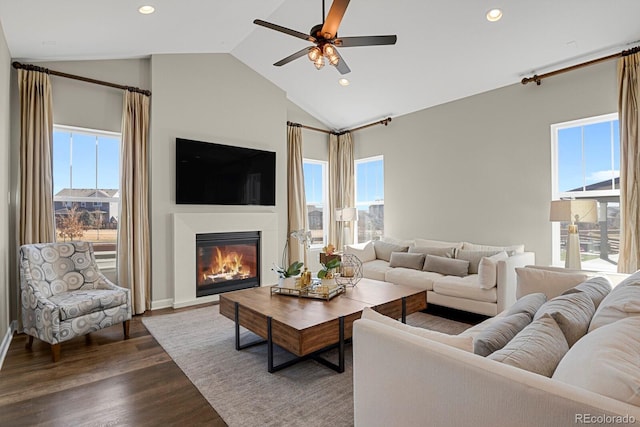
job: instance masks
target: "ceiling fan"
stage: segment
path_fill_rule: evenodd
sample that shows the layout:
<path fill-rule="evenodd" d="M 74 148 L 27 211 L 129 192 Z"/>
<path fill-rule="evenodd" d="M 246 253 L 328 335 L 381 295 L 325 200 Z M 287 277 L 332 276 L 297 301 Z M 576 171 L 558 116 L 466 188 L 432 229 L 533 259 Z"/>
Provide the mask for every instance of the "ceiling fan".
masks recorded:
<path fill-rule="evenodd" d="M 335 47 L 351 47 L 381 45 L 394 45 L 398 39 L 396 35 L 361 36 L 353 37 L 338 37 L 337 31 L 350 0 L 334 0 L 325 19 L 325 5 L 323 0 L 322 7 L 323 23 L 313 27 L 308 35 L 298 31 L 257 19 L 253 21 L 255 24 L 305 40 L 315 44 L 315 46 L 308 47 L 292 54 L 273 64 L 275 66 L 281 66 L 301 57 L 306 54 L 319 71 L 325 64 L 325 58 L 342 74 L 346 74 L 351 71 L 344 60 L 340 55 Z"/>

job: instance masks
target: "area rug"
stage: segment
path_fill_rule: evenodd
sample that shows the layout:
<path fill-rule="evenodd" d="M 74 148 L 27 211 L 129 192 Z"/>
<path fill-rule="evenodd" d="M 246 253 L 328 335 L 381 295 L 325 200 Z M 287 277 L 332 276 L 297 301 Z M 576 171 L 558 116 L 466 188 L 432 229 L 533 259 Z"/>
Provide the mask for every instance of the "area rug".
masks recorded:
<path fill-rule="evenodd" d="M 143 323 L 160 344 L 229 426 L 353 426 L 352 360 L 351 345 L 347 345 L 345 353 L 345 373 L 339 374 L 312 360 L 302 362 L 272 374 L 267 372 L 267 345 L 254 346 L 241 351 L 235 351 L 234 322 L 219 314 L 219 306 L 211 306 L 172 314 L 142 318 Z M 407 323 L 456 335 L 470 325 L 423 313 L 415 313 L 407 317 Z M 274 352 L 275 364 L 286 360 L 292 356 L 276 347 Z M 242 343 L 258 338 L 250 332 L 242 329 Z M 326 358 L 337 360 L 337 351 L 326 354 Z"/>

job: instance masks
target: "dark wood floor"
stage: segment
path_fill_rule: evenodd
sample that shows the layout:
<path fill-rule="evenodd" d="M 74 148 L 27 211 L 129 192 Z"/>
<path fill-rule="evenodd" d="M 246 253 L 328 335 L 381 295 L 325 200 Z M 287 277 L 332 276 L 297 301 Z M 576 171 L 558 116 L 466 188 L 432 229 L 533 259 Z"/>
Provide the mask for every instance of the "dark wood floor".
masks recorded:
<path fill-rule="evenodd" d="M 26 335 L 14 336 L 0 373 L 0 426 L 133 426 L 186 425 L 226 426 L 226 424 L 142 324 L 142 316 L 135 316 L 131 323 L 130 338 L 124 341 L 122 326 L 118 325 L 90 334 L 89 338 L 79 337 L 62 344 L 60 361 L 54 364 L 51 359 L 50 345 L 35 339 L 32 350 L 25 350 Z M 174 310 L 160 310 L 148 315 L 165 314 Z"/>

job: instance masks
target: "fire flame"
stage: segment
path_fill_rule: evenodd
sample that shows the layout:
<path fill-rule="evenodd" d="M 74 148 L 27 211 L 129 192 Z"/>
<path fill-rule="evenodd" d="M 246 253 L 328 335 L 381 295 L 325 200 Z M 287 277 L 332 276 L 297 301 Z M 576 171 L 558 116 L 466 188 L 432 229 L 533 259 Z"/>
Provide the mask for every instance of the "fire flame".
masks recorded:
<path fill-rule="evenodd" d="M 211 266 L 208 270 L 203 272 L 203 281 L 209 280 L 247 278 L 250 274 L 250 269 L 242 264 L 243 254 L 233 251 L 225 252 L 221 251 L 219 247 L 216 247 L 216 251 L 214 257 L 212 255 Z"/>

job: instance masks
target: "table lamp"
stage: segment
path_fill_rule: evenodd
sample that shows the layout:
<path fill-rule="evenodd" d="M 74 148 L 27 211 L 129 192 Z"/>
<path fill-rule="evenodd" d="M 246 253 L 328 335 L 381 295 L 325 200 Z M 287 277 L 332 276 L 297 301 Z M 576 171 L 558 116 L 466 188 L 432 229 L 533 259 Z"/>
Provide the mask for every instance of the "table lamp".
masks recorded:
<path fill-rule="evenodd" d="M 597 201 L 589 199 L 580 199 L 578 200 L 572 199 L 570 200 L 559 200 L 551 201 L 550 214 L 550 221 L 569 222 L 566 247 L 565 268 L 576 269 L 581 269 L 580 246 L 577 222 L 588 223 L 597 223 Z"/>
<path fill-rule="evenodd" d="M 347 243 L 347 237 L 349 236 L 350 228 L 350 223 L 356 220 L 357 215 L 357 211 L 355 207 L 345 207 L 347 208 L 336 209 L 335 214 L 337 222 L 342 222 L 342 250 L 344 253 L 344 247 Z"/>

